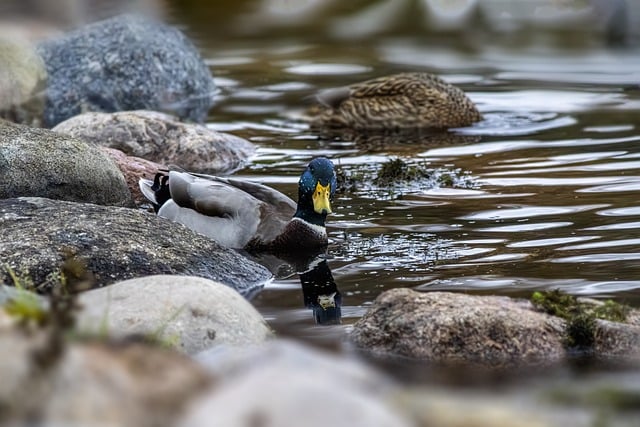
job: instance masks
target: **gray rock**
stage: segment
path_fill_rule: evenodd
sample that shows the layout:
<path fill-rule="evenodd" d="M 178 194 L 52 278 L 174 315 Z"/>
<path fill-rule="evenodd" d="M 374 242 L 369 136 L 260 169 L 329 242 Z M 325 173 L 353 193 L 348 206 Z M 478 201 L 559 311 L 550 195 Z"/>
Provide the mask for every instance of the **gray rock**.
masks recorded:
<path fill-rule="evenodd" d="M 59 283 L 59 272 L 65 249 L 86 262 L 88 270 L 95 274 L 95 286 L 101 286 L 136 277 L 159 274 L 195 275 L 218 281 L 232 287 L 244 294 L 255 290 L 262 286 L 271 276 L 265 268 L 246 259 L 233 250 L 225 248 L 179 224 L 148 213 L 132 209 L 76 203 L 39 198 L 0 199 L 0 226 L 2 233 L 0 244 L 0 259 L 4 261 L 0 269 L 0 283 L 11 285 L 12 281 L 3 267 L 7 265 L 18 275 L 27 276 L 44 290 Z"/>
<path fill-rule="evenodd" d="M 120 150 L 128 155 L 142 158 L 166 165 L 174 164 L 192 172 L 215 173 L 226 173 L 242 167 L 255 152 L 255 147 L 248 141 L 242 138 L 212 130 L 203 125 L 182 123 L 175 116 L 149 111 L 134 111 L 114 113 L 86 113 L 71 118 L 57 125 L 53 130 L 65 134 L 76 137 L 104 146 Z"/>
<path fill-rule="evenodd" d="M 601 320 L 597 320 L 594 336 L 593 354 L 600 359 L 611 360 L 617 360 L 621 362 L 632 362 L 637 363 L 640 359 L 640 325 L 635 325 Z"/>
<path fill-rule="evenodd" d="M 190 355 L 218 345 L 241 346 L 262 343 L 273 334 L 265 321 L 253 306 L 234 290 L 220 283 L 196 277 L 157 275 L 132 279 L 114 284 L 105 288 L 91 290 L 80 294 L 79 301 L 83 308 L 77 316 L 77 329 L 94 332 L 104 330 L 111 336 L 116 337 L 139 334 L 162 341 Z"/>
<path fill-rule="evenodd" d="M 8 198 L 26 196 L 32 196 L 116 206 L 132 206 L 133 202 L 124 177 L 113 161 L 98 148 L 83 141 L 60 135 L 49 130 L 32 128 L 0 120 L 0 194 L 0 198 Z"/>
<path fill-rule="evenodd" d="M 216 388 L 193 403 L 187 410 L 187 415 L 177 425 L 181 427 L 202 427 L 212 425 L 212 419 L 218 427 L 242 427 L 246 426 L 281 427 L 295 426 L 322 427 L 329 425 L 333 427 L 373 427 L 384 426 L 402 427 L 412 425 L 385 400 L 390 386 L 377 373 L 359 363 L 286 342 L 276 341 L 259 348 L 240 353 L 232 351 L 215 356 L 216 351 L 210 352 L 204 357 L 205 363 L 224 375 Z M 224 367 L 217 370 L 216 365 Z"/>
<path fill-rule="evenodd" d="M 45 88 L 46 74 L 44 63 L 33 47 L 27 43 L 13 42 L 0 38 L 0 116 L 16 122 L 26 123 L 34 125 L 40 125 L 44 108 L 44 99 L 43 92 Z"/>
<path fill-rule="evenodd" d="M 442 292 L 421 293 L 405 288 L 386 291 L 377 298 L 371 308 L 355 325 L 350 337 L 358 347 L 378 354 L 407 357 L 439 363 L 463 364 L 493 367 L 510 367 L 533 364 L 548 364 L 560 361 L 565 357 L 565 350 L 563 346 L 564 320 L 535 311 L 528 302 L 521 302 L 505 297 L 479 296 Z"/>
<path fill-rule="evenodd" d="M 85 111 L 99 111 L 110 112 L 142 109 L 170 111 L 181 117 L 196 121 L 203 121 L 212 104 L 215 86 L 208 68 L 191 42 L 179 31 L 158 22 L 130 15 L 122 15 L 92 24 L 72 32 L 61 38 L 43 42 L 37 48 L 44 61 L 49 75 L 44 123 L 49 127 Z"/>
<path fill-rule="evenodd" d="M 211 377 L 197 364 L 179 353 L 141 343 L 65 343 L 63 352 L 57 356 L 49 353 L 47 335 L 41 331 L 29 334 L 13 329 L 7 329 L 5 322 L 0 334 L 0 400 L 2 425 L 15 427 L 28 425 L 109 427 L 128 426 L 154 427 L 172 425 L 175 419 L 179 417 L 187 404 L 210 385 Z M 36 363 L 36 355 L 44 358 L 45 364 Z M 0 309 L 0 326 L 4 314 Z"/>

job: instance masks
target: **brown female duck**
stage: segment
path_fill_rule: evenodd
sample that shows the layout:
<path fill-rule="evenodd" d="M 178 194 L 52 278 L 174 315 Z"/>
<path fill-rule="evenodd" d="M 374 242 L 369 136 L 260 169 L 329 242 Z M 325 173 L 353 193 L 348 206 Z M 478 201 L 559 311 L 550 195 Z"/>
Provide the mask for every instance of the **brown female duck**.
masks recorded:
<path fill-rule="evenodd" d="M 424 129 L 443 129 L 468 126 L 482 119 L 481 115 L 474 104 L 461 89 L 447 83 L 438 77 L 424 73 L 402 73 L 373 79 L 347 87 L 326 90 L 319 93 L 317 99 L 321 105 L 317 116 L 312 119 L 312 127 L 318 129 L 389 130 Z"/>

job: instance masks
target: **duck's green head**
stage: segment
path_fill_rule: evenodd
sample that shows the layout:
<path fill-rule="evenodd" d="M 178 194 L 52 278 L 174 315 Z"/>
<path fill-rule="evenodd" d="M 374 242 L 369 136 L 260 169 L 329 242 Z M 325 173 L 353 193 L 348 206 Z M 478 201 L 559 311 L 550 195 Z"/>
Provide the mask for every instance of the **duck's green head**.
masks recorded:
<path fill-rule="evenodd" d="M 299 182 L 299 195 L 297 211 L 294 216 L 316 225 L 324 226 L 327 214 L 332 212 L 331 206 L 331 202 L 335 193 L 337 182 L 336 175 L 333 163 L 325 157 L 320 157 L 312 160 L 307 167 L 301 176 Z"/>

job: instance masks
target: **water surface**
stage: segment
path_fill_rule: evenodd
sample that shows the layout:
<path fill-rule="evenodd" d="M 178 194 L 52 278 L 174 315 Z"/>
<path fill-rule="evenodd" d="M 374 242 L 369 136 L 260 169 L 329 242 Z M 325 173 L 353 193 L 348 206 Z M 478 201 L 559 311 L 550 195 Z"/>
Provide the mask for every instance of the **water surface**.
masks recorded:
<path fill-rule="evenodd" d="M 637 128 L 640 118 L 640 50 L 637 46 L 609 47 L 599 35 L 539 30 L 507 34 L 483 34 L 477 40 L 464 28 L 445 33 L 393 27 L 356 40 L 345 34 L 342 15 L 321 25 L 277 26 L 270 30 L 241 19 L 217 20 L 207 27 L 189 8 L 177 9 L 176 16 L 191 23 L 187 27 L 202 48 L 221 92 L 207 124 L 212 128 L 243 136 L 260 147 L 254 160 L 236 175 L 264 182 L 295 198 L 298 174 L 313 156 L 328 156 L 346 173 L 366 167 L 373 171 L 392 158 L 467 174 L 475 185 L 454 187 L 428 182 L 387 190 L 365 186 L 338 194 L 328 225 L 331 242 L 327 263 L 341 296 L 341 325 L 318 326 L 305 302 L 298 273 L 286 270 L 252 301 L 279 333 L 324 346 L 340 348 L 346 333 L 381 291 L 403 286 L 424 291 L 456 291 L 527 297 L 534 290 L 555 288 L 577 295 L 610 298 L 640 307 L 640 200 L 640 139 Z M 315 92 L 399 71 L 422 71 L 434 73 L 464 89 L 486 118 L 472 127 L 452 130 L 445 136 L 376 141 L 355 137 L 324 140 L 309 130 L 303 118 Z"/>

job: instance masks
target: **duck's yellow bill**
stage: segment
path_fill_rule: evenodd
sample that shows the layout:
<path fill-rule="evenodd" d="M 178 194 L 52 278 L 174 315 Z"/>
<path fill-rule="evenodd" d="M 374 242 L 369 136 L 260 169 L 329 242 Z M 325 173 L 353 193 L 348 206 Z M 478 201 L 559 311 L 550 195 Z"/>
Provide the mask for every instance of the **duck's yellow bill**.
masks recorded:
<path fill-rule="evenodd" d="M 330 191 L 330 184 L 323 186 L 318 182 L 314 191 L 312 198 L 315 212 L 319 214 L 332 212 L 330 203 L 329 199 Z"/>

